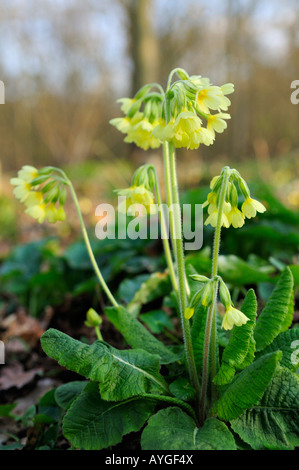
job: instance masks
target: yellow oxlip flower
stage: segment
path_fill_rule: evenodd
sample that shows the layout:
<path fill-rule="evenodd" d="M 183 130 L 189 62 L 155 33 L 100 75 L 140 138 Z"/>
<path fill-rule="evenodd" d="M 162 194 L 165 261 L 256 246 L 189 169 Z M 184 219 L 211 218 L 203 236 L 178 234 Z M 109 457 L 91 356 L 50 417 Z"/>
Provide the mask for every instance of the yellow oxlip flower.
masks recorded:
<path fill-rule="evenodd" d="M 63 207 L 61 205 L 57 210 L 56 215 L 57 221 L 64 221 L 66 217 L 66 215 Z"/>
<path fill-rule="evenodd" d="M 237 326 L 241 326 L 249 321 L 249 318 L 239 310 L 235 308 L 231 305 L 227 309 L 223 318 L 222 324 L 222 328 L 226 330 L 231 330 L 235 325 Z"/>
<path fill-rule="evenodd" d="M 231 210 L 231 204 L 227 202 L 224 202 L 223 211 L 226 216 L 228 215 L 228 214 Z M 217 208 L 216 203 L 212 203 L 214 204 L 210 204 L 208 208 L 208 214 L 212 214 L 213 212 L 217 210 Z"/>
<path fill-rule="evenodd" d="M 207 87 L 202 89 L 198 91 L 196 98 L 196 101 L 198 106 L 201 111 L 207 114 L 209 114 L 210 109 L 214 110 L 218 110 L 220 107 L 223 96 L 223 94 L 219 86 L 209 86 Z"/>
<path fill-rule="evenodd" d="M 231 105 L 231 101 L 225 96 L 234 92 L 234 85 L 231 83 L 227 83 L 220 87 L 221 89 L 222 94 L 220 96 L 221 102 L 220 107 L 223 111 L 227 111 L 229 106 Z"/>
<path fill-rule="evenodd" d="M 205 225 L 211 224 L 215 228 L 217 224 L 218 213 L 217 202 L 217 193 L 213 191 L 212 191 L 208 194 L 207 198 L 207 202 L 206 200 L 202 207 L 206 207 L 208 204 L 208 211 L 209 217 L 205 220 Z M 231 204 L 228 202 L 224 202 L 222 218 L 222 226 L 228 228 L 230 224 L 228 217 L 229 212 L 230 214 L 231 208 Z M 216 176 L 215 178 L 216 178 L 215 182 L 220 177 Z"/>
<path fill-rule="evenodd" d="M 184 147 L 192 149 L 197 149 L 201 143 L 208 146 L 212 144 L 214 139 L 212 133 L 207 129 L 202 127 L 200 118 L 194 113 L 185 109 L 174 120 L 174 118 L 166 125 L 161 124 L 155 128 L 153 134 L 156 137 L 163 141 L 168 141 L 173 143 L 176 148 L 180 148 Z"/>
<path fill-rule="evenodd" d="M 31 184 L 19 178 L 12 178 L 10 181 L 12 185 L 16 186 L 13 190 L 14 196 L 18 199 L 23 203 L 28 196 L 31 190 Z"/>
<path fill-rule="evenodd" d="M 65 212 L 62 206 L 61 206 L 58 208 L 57 209 L 54 203 L 50 203 L 46 208 L 46 216 L 49 223 L 56 223 L 57 221 L 61 221 L 65 220 Z"/>
<path fill-rule="evenodd" d="M 124 112 L 122 113 L 127 114 L 132 105 L 136 102 L 136 99 L 132 98 L 121 98 L 116 101 L 122 104 L 120 109 Z"/>
<path fill-rule="evenodd" d="M 30 182 L 38 176 L 38 171 L 35 167 L 28 165 L 24 165 L 22 169 L 18 171 L 18 178 L 11 178 L 10 183 L 15 187 L 13 191 L 14 195 L 18 199 L 22 202 L 24 202 L 28 196 L 30 192 L 32 187 Z"/>
<path fill-rule="evenodd" d="M 203 208 L 207 206 L 207 205 L 212 206 L 216 206 L 217 197 L 217 193 L 213 191 L 211 191 L 207 196 L 207 200 L 204 202 L 202 206 Z"/>
<path fill-rule="evenodd" d="M 111 124 L 115 127 L 121 132 L 125 134 L 127 133 L 131 126 L 131 122 L 130 118 L 126 117 L 123 117 L 119 118 L 115 118 L 111 120 L 110 119 L 110 124 Z"/>
<path fill-rule="evenodd" d="M 154 214 L 157 212 L 153 193 L 145 188 L 144 186 L 133 186 L 123 190 L 117 190 L 119 196 L 125 196 L 126 200 L 121 203 L 118 208 L 120 212 L 127 213 L 130 215 L 135 215 L 137 209 L 138 213 L 140 209 L 143 205 L 143 215 L 150 214 Z"/>
<path fill-rule="evenodd" d="M 242 212 L 245 217 L 249 219 L 253 217 L 255 217 L 257 212 L 262 213 L 266 211 L 266 209 L 264 205 L 260 202 L 252 198 L 248 197 L 247 197 L 242 205 Z"/>
<path fill-rule="evenodd" d="M 47 215 L 46 208 L 45 204 L 43 203 L 40 204 L 28 207 L 25 212 L 30 216 L 37 220 L 39 223 L 43 223 Z"/>
<path fill-rule="evenodd" d="M 236 207 L 232 207 L 230 211 L 227 215 L 229 222 L 229 224 L 232 224 L 234 228 L 239 228 L 243 226 L 245 222 L 244 220 L 244 216 L 240 210 Z"/>
<path fill-rule="evenodd" d="M 145 150 L 149 148 L 157 148 L 162 144 L 159 138 L 153 135 L 153 129 L 160 124 L 162 120 L 157 120 L 152 123 L 145 117 L 143 113 L 138 112 L 131 118 L 129 117 L 115 118 L 109 121 L 114 126 L 121 132 L 127 135 L 124 142 L 130 143 L 134 143 Z"/>
<path fill-rule="evenodd" d="M 131 125 L 127 131 L 127 137 L 125 138 L 125 142 L 130 143 L 134 143 L 141 148 L 145 150 L 149 148 L 157 148 L 161 145 L 161 141 L 153 135 L 154 128 L 160 124 L 159 120 L 152 123 L 151 124 L 147 118 L 144 118 L 132 126 Z"/>
<path fill-rule="evenodd" d="M 207 118 L 208 123 L 207 124 L 207 129 L 211 131 L 214 136 L 215 136 L 215 132 L 219 133 L 223 133 L 227 126 L 225 119 L 229 119 L 232 117 L 227 113 L 218 113 L 213 115 L 209 115 Z"/>
<path fill-rule="evenodd" d="M 24 165 L 21 170 L 18 171 L 18 178 L 19 178 L 27 182 L 30 182 L 38 176 L 38 171 L 35 167 L 28 165 Z"/>
<path fill-rule="evenodd" d="M 218 211 L 217 209 L 213 211 L 206 220 L 204 224 L 206 225 L 210 224 L 212 227 L 216 227 L 217 223 L 218 215 Z M 221 226 L 223 226 L 227 228 L 229 228 L 230 223 L 229 222 L 228 216 L 223 212 L 221 218 Z"/>
<path fill-rule="evenodd" d="M 43 196 L 41 192 L 39 191 L 30 191 L 27 196 L 25 200 L 23 201 L 26 206 L 29 207 L 30 207 L 41 204 L 43 201 Z"/>

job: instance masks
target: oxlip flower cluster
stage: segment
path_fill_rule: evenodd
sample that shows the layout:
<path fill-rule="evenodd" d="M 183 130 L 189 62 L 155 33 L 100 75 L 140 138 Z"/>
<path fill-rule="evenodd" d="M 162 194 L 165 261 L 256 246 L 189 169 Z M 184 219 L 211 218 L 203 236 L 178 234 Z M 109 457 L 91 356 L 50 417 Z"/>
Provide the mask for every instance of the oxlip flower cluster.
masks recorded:
<path fill-rule="evenodd" d="M 231 116 L 226 112 L 231 103 L 226 95 L 233 93 L 234 89 L 233 84 L 229 83 L 220 87 L 212 85 L 209 79 L 198 76 L 190 76 L 182 69 L 175 69 L 179 79 L 168 86 L 166 92 L 157 84 L 146 85 L 139 90 L 133 98 L 123 98 L 119 100 L 124 117 L 116 118 L 109 122 L 126 135 L 125 142 L 134 143 L 145 150 L 149 148 L 158 148 L 162 142 L 170 142 L 177 148 L 197 149 L 200 144 L 209 145 L 213 144 L 216 133 L 222 133 L 227 127 L 227 121 Z M 152 91 L 156 87 L 159 91 Z"/>
<path fill-rule="evenodd" d="M 235 228 L 239 228 L 243 226 L 245 222 L 245 218 L 249 219 L 256 216 L 257 212 L 262 213 L 266 211 L 265 206 L 260 202 L 252 198 L 247 184 L 238 171 L 234 169 L 232 169 L 229 176 L 224 203 L 221 215 L 221 226 L 228 228 L 232 225 Z M 205 226 L 209 224 L 216 228 L 218 218 L 220 193 L 224 176 L 223 174 L 212 178 L 210 185 L 211 192 L 208 194 L 207 199 L 202 206 L 208 208 L 208 216 L 205 222 Z M 244 197 L 244 201 L 241 206 L 241 210 L 238 206 L 239 198 L 237 187 L 237 184 L 241 195 Z"/>
<path fill-rule="evenodd" d="M 153 191 L 154 181 L 149 170 L 150 165 L 143 165 L 134 173 L 131 186 L 129 188 L 121 189 L 114 191 L 120 196 L 126 197 L 119 205 L 117 209 L 121 212 L 130 215 L 135 216 L 136 212 L 142 215 L 152 214 L 153 215 L 157 213 L 157 208 L 155 202 L 155 197 Z"/>
<path fill-rule="evenodd" d="M 118 102 L 122 103 L 121 108 L 125 116 L 110 120 L 110 124 L 114 126 L 121 132 L 126 135 L 124 141 L 127 143 L 134 143 L 141 148 L 145 150 L 149 148 L 158 148 L 161 144 L 161 140 L 156 138 L 153 134 L 153 129 L 161 123 L 163 94 L 151 91 L 155 84 L 152 84 L 141 88 L 132 99 L 128 98 L 121 98 Z"/>
<path fill-rule="evenodd" d="M 64 205 L 66 197 L 66 189 L 64 183 L 58 182 L 52 172 L 52 168 L 46 167 L 38 170 L 34 167 L 26 164 L 18 173 L 17 177 L 11 179 L 11 183 L 14 187 L 13 192 L 16 198 L 20 200 L 26 207 L 25 213 L 37 220 L 41 224 L 47 219 L 51 224 L 65 219 Z"/>

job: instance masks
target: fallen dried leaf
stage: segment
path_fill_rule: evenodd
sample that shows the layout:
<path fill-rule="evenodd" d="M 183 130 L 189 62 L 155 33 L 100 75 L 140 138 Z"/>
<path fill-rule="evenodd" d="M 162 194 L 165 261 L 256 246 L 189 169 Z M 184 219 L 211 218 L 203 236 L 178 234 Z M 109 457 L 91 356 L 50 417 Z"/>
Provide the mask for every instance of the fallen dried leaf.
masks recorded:
<path fill-rule="evenodd" d="M 6 390 L 15 387 L 19 389 L 31 382 L 37 374 L 41 374 L 42 370 L 43 369 L 37 368 L 28 371 L 24 371 L 22 365 L 18 363 L 14 363 L 10 365 L 3 367 L 1 372 L 0 379 L 0 390 Z"/>
<path fill-rule="evenodd" d="M 20 309 L 18 312 L 10 315 L 3 320 L 1 326 L 2 328 L 6 329 L 1 339 L 5 342 L 10 338 L 19 337 L 26 341 L 29 346 L 34 347 L 39 340 L 44 331 L 39 321 L 33 318 L 26 314 L 24 310 Z"/>

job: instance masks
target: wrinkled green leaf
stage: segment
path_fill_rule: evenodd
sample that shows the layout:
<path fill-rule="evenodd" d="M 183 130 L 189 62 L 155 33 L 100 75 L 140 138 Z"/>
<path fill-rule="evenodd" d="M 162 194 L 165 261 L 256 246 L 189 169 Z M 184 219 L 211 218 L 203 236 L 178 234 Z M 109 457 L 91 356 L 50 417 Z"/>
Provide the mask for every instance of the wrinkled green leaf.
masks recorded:
<path fill-rule="evenodd" d="M 179 356 L 173 352 L 170 348 L 166 347 L 163 343 L 153 336 L 138 319 L 134 318 L 124 307 L 121 306 L 117 307 L 109 307 L 104 310 L 108 318 L 120 332 L 124 337 L 128 344 L 133 348 L 142 349 L 153 354 L 159 355 L 162 364 L 168 364 L 178 360 Z"/>
<path fill-rule="evenodd" d="M 277 365 L 282 357 L 282 353 L 279 351 L 265 355 L 256 361 L 236 376 L 235 380 L 228 386 L 223 394 L 213 407 L 212 411 L 216 413 L 220 419 L 229 420 L 236 418 L 242 414 L 247 409 L 257 404 L 262 397 L 275 371 Z"/>
<path fill-rule="evenodd" d="M 177 407 L 170 407 L 161 410 L 149 419 L 148 424 L 142 434 L 141 445 L 143 450 L 236 450 L 236 444 L 232 435 L 225 424 L 214 418 L 208 419 L 202 428 L 197 428 L 196 424 L 193 419 Z"/>
<path fill-rule="evenodd" d="M 87 383 L 86 381 L 74 381 L 62 385 L 58 387 L 55 391 L 55 399 L 57 403 L 61 408 L 66 409 L 70 404 L 82 391 L 85 387 Z"/>
<path fill-rule="evenodd" d="M 280 350 L 282 353 L 281 366 L 285 367 L 289 369 L 295 373 L 299 366 L 299 360 L 297 351 L 299 351 L 299 328 L 294 328 L 283 332 L 279 334 L 269 346 L 259 353 L 258 357 L 271 352 Z"/>
<path fill-rule="evenodd" d="M 240 327 L 234 327 L 228 344 L 224 350 L 222 357 L 221 366 L 218 373 L 214 379 L 214 383 L 218 385 L 223 385 L 231 381 L 235 373 L 235 369 L 242 369 L 245 359 L 248 354 L 250 346 L 250 339 L 253 338 L 253 332 L 255 324 L 257 305 L 256 297 L 254 292 L 251 288 L 247 294 L 242 305 L 241 310 L 249 319 L 248 322 Z M 252 358 L 253 361 L 254 356 Z"/>
<path fill-rule="evenodd" d="M 267 448 L 275 450 L 280 449 L 294 449 L 295 446 L 299 446 L 299 377 L 288 370 L 278 366 L 276 372 L 263 397 L 259 403 L 231 422 L 233 430 L 240 435 L 243 440 L 251 445 L 256 450 Z"/>
<path fill-rule="evenodd" d="M 169 387 L 172 394 L 180 400 L 189 401 L 193 400 L 195 396 L 195 391 L 193 387 L 191 385 L 188 379 L 184 377 L 181 377 L 172 382 Z"/>
<path fill-rule="evenodd" d="M 63 432 L 65 436 L 75 448 L 89 450 L 100 450 L 119 443 L 124 435 L 140 429 L 151 414 L 154 408 L 154 404 L 150 401 L 138 398 L 132 398 L 122 402 L 108 402 L 103 400 L 99 393 L 97 384 L 90 382 L 76 400 L 72 403 L 63 420 Z"/>
<path fill-rule="evenodd" d="M 67 335 L 56 330 L 50 329 L 44 333 L 41 339 L 41 343 L 44 351 L 51 357 L 57 360 L 59 364 L 82 375 L 91 380 L 99 383 L 100 390 L 102 398 L 106 400 L 115 401 L 123 400 L 133 396 L 140 395 L 146 393 L 162 393 L 169 390 L 163 378 L 159 373 L 160 364 L 158 356 L 150 354 L 141 350 L 125 350 L 119 351 L 106 343 L 100 341 L 96 341 L 90 346 L 73 339 Z"/>
<path fill-rule="evenodd" d="M 257 322 L 254 332 L 254 338 L 256 342 L 256 350 L 260 351 L 270 344 L 274 339 L 286 326 L 286 321 L 289 316 L 291 299 L 293 292 L 293 279 L 292 274 L 289 268 L 286 268 L 281 275 L 266 305 L 259 316 Z"/>

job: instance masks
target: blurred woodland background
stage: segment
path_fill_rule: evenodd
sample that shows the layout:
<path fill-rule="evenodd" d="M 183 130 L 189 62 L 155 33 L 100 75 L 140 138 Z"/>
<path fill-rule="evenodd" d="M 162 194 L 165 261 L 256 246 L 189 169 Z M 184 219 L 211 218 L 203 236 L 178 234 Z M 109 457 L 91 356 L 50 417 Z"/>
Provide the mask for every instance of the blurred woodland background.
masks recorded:
<path fill-rule="evenodd" d="M 132 96 L 144 83 L 158 81 L 165 85 L 169 71 L 176 66 L 184 67 L 190 73 L 210 77 L 215 85 L 233 81 L 235 89 L 230 110 L 232 118 L 225 133 L 218 136 L 214 145 L 208 148 L 203 146 L 197 151 L 179 152 L 179 165 L 185 169 L 180 175 L 181 188 L 193 187 L 216 173 L 223 164 L 245 166 L 253 178 L 258 176 L 274 183 L 287 204 L 299 208 L 299 131 L 299 106 L 291 103 L 291 82 L 299 77 L 299 0 L 171 0 L 2 0 L 0 6 L 0 78 L 6 86 L 6 104 L 0 107 L 1 177 L 0 196 L 2 236 L 10 237 L 15 233 L 14 216 L 16 206 L 11 197 L 12 191 L 7 179 L 23 165 L 63 165 L 80 189 L 83 211 L 92 217 L 95 205 L 112 197 L 112 189 L 125 186 L 130 182 L 132 167 L 149 160 L 161 167 L 159 151 L 146 152 L 123 143 L 123 136 L 108 123 L 111 118 L 121 115 L 117 99 L 124 96 Z"/>

